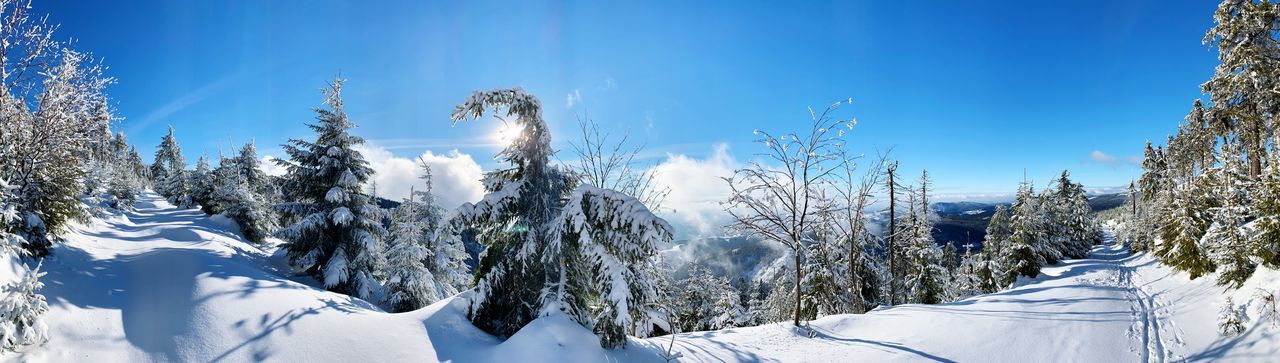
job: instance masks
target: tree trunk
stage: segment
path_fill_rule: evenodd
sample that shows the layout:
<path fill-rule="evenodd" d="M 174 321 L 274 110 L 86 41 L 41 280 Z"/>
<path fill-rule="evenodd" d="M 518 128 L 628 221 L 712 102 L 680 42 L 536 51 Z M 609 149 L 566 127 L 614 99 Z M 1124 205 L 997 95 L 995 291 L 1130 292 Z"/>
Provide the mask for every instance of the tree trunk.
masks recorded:
<path fill-rule="evenodd" d="M 857 247 L 857 237 L 861 233 L 855 233 L 853 238 L 849 240 L 850 247 L 849 258 L 849 272 L 852 289 L 850 296 L 854 309 L 853 313 L 857 314 L 861 314 L 865 312 L 865 308 L 861 296 L 861 289 L 860 280 L 857 273 L 857 268 L 860 264 L 857 258 L 858 254 Z"/>
<path fill-rule="evenodd" d="M 800 324 L 801 312 L 801 299 L 802 259 L 800 253 L 801 250 L 798 247 L 795 251 L 795 258 L 796 276 L 794 288 L 795 301 L 794 310 L 794 325 L 798 327 L 802 325 Z"/>
<path fill-rule="evenodd" d="M 889 301 L 890 305 L 897 305 L 897 279 L 895 265 L 896 258 L 894 245 L 895 235 L 895 225 L 896 221 L 895 212 L 895 202 L 894 181 L 896 165 L 890 165 L 888 170 L 889 208 L 888 242 L 886 248 L 887 252 L 890 292 Z"/>

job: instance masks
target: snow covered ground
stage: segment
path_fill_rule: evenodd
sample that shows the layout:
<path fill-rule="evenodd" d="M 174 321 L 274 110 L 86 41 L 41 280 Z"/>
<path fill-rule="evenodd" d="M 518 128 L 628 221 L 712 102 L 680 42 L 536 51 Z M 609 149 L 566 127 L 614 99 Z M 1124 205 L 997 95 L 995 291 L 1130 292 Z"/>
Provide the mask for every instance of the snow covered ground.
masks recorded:
<path fill-rule="evenodd" d="M 885 308 L 862 315 L 844 315 L 821 318 L 810 324 L 817 336 L 810 338 L 789 323 L 678 335 L 674 350 L 690 361 L 715 362 L 764 361 L 808 362 L 837 361 L 913 361 L 998 362 L 1057 361 L 1095 362 L 1234 361 L 1275 361 L 1280 353 L 1280 329 L 1259 321 L 1253 307 L 1248 308 L 1254 322 L 1244 336 L 1224 339 L 1217 334 L 1217 315 L 1224 296 L 1223 289 L 1213 285 L 1213 275 L 1192 281 L 1185 274 L 1174 272 L 1147 255 L 1132 255 L 1108 238 L 1107 243 L 1094 249 L 1088 259 L 1072 260 L 1044 269 L 1040 278 L 1019 280 L 1016 288 L 941 305 L 907 305 Z M 1280 292 L 1280 271 L 1261 270 L 1244 287 L 1232 293 L 1237 303 L 1247 300 L 1259 287 Z M 669 340 L 658 338 L 647 340 L 647 345 L 669 344 Z"/>
<path fill-rule="evenodd" d="M 413 312 L 391 315 L 364 301 L 320 290 L 304 279 L 292 277 L 271 248 L 245 242 L 225 220 L 205 217 L 197 210 L 179 210 L 148 193 L 134 211 L 78 227 L 45 263 L 51 339 L 46 345 L 2 357 L 8 360 L 55 361 L 383 361 L 659 362 L 671 338 L 633 339 L 626 350 L 603 350 L 592 334 L 562 316 L 543 317 L 505 342 L 476 329 L 465 319 L 465 294 Z M 1096 248 L 1090 258 L 1046 268 L 1040 278 L 1023 280 L 1011 290 L 941 305 L 903 305 L 860 315 L 826 317 L 812 322 L 813 338 L 788 323 L 676 335 L 673 350 L 682 355 L 681 361 L 712 362 L 765 361 L 1061 361 L 1117 362 L 1132 361 L 1268 361 L 1280 355 L 1280 330 L 1259 322 L 1251 306 L 1251 327 L 1241 338 L 1220 338 L 1216 332 L 1217 313 L 1224 295 L 1209 276 L 1192 282 L 1144 255 L 1133 256 L 1112 243 Z M 1259 288 L 1280 290 L 1280 272 L 1261 271 L 1234 295 L 1239 303 Z"/>

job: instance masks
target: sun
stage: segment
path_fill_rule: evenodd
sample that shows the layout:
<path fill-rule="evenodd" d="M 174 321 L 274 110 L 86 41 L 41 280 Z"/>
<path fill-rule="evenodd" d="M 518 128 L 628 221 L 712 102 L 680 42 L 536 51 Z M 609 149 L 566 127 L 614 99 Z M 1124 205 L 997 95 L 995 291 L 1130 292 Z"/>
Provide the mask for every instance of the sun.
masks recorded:
<path fill-rule="evenodd" d="M 502 121 L 492 136 L 492 141 L 502 147 L 507 147 L 523 132 L 524 128 L 523 124 Z"/>

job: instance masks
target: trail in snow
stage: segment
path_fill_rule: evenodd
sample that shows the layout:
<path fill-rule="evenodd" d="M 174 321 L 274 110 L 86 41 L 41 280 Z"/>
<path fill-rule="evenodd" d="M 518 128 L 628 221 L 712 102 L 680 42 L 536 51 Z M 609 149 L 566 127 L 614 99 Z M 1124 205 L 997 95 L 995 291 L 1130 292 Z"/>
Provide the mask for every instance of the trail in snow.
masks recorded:
<path fill-rule="evenodd" d="M 690 361 L 717 362 L 761 361 L 863 361 L 1114 362 L 1219 361 L 1266 361 L 1280 352 L 1280 342 L 1274 331 L 1256 325 L 1240 338 L 1224 338 L 1216 335 L 1216 308 L 1223 291 L 1212 284 L 1213 276 L 1192 281 L 1144 254 L 1135 255 L 1116 242 L 1109 230 L 1103 244 L 1095 247 L 1086 259 L 1064 261 L 1058 265 L 1045 267 L 1038 278 L 1019 280 L 1012 289 L 939 305 L 906 305 L 884 308 L 862 315 L 828 316 L 810 323 L 819 335 L 810 339 L 787 323 L 677 335 L 674 350 Z M 1279 287 L 1280 273 L 1262 270 L 1247 286 Z M 670 341 L 667 336 L 640 341 L 658 351 Z"/>

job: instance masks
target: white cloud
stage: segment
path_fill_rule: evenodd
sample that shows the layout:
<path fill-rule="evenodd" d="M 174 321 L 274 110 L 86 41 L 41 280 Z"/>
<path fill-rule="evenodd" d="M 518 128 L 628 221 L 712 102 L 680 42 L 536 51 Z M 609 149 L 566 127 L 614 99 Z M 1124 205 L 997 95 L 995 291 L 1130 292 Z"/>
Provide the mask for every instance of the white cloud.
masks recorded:
<path fill-rule="evenodd" d="M 265 173 L 272 176 L 279 176 L 283 175 L 287 172 L 287 168 L 276 163 L 277 158 L 271 155 L 267 155 L 262 157 L 259 163 L 259 168 Z"/>
<path fill-rule="evenodd" d="M 660 213 L 686 237 L 711 236 L 723 236 L 723 227 L 729 223 L 731 218 L 724 210 L 720 203 L 728 198 L 731 193 L 727 183 L 721 177 L 730 177 L 740 164 L 728 153 L 728 144 L 717 144 L 709 158 L 699 160 L 686 155 L 669 153 L 666 160 L 655 166 L 655 185 L 661 188 L 668 188 L 670 192 L 663 204 L 663 209 Z"/>
<path fill-rule="evenodd" d="M 566 109 L 573 109 L 574 105 L 581 102 L 582 98 L 579 90 L 575 89 L 573 92 L 568 94 L 566 98 Z"/>
<path fill-rule="evenodd" d="M 432 180 L 435 194 L 440 205 L 447 209 L 452 209 L 466 202 L 475 202 L 484 196 L 483 186 L 480 181 L 484 172 L 469 154 L 459 153 L 456 149 L 444 154 L 436 154 L 429 150 L 418 156 L 432 167 Z M 380 197 L 397 201 L 407 198 L 411 189 L 421 189 L 423 184 L 419 178 L 422 174 L 416 158 L 411 159 L 396 156 L 386 149 L 376 146 L 364 145 L 355 147 L 366 159 L 375 173 L 373 179 L 378 183 L 378 193 Z"/>
<path fill-rule="evenodd" d="M 1135 156 L 1119 157 L 1110 155 L 1098 150 L 1093 150 L 1089 156 L 1090 160 L 1099 163 L 1112 166 L 1129 165 L 1140 165 L 1142 162 L 1141 158 Z"/>

